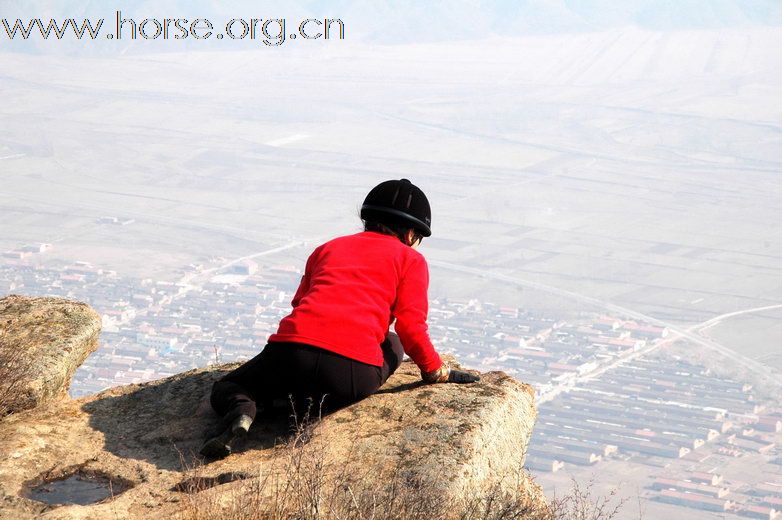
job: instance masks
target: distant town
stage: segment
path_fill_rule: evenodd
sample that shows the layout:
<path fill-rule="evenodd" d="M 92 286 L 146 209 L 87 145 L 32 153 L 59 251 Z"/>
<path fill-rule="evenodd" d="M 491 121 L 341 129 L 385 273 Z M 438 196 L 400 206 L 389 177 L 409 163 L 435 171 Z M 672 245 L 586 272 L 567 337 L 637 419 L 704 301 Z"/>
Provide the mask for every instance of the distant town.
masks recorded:
<path fill-rule="evenodd" d="M 478 299 L 437 298 L 430 301 L 429 328 L 431 337 L 440 352 L 452 355 L 468 368 L 504 371 L 536 388 L 539 414 L 525 464 L 544 486 L 557 481 L 557 475 L 571 469 L 578 476 L 603 468 L 630 474 L 637 464 L 646 467 L 644 479 L 637 479 L 641 500 L 670 506 L 691 518 L 698 512 L 716 512 L 722 517 L 775 519 L 782 516 L 782 419 L 780 402 L 765 402 L 754 392 L 752 382 L 731 379 L 663 347 L 674 342 L 667 329 L 603 314 L 584 313 L 574 317 L 543 315 L 529 309 L 498 305 Z M 263 264 L 250 260 L 229 263 L 218 269 L 202 264 L 187 265 L 179 282 L 127 278 L 86 262 L 63 263 L 47 259 L 48 244 L 36 244 L 4 252 L 0 272 L 0 294 L 53 295 L 89 302 L 103 317 L 101 347 L 78 369 L 70 392 L 75 398 L 118 385 L 141 383 L 212 364 L 244 360 L 256 355 L 290 309 L 290 301 L 302 274 L 299 266 Z"/>

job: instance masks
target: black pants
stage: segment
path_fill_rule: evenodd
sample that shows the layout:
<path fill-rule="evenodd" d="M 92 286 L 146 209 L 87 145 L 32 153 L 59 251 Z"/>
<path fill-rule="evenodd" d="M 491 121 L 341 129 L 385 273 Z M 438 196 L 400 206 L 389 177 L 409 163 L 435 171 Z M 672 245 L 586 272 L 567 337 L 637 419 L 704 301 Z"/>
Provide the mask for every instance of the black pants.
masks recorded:
<path fill-rule="evenodd" d="M 212 407 L 228 423 L 240 415 L 247 415 L 254 419 L 257 411 L 257 403 L 269 408 L 273 399 L 292 397 L 297 414 L 311 407 L 310 414 L 332 411 L 358 401 L 374 393 L 401 364 L 404 352 L 397 334 L 390 333 L 381 345 L 384 359 L 382 367 L 362 363 L 329 351 L 301 343 L 281 342 L 269 342 L 261 353 L 214 383 L 210 399 Z"/>

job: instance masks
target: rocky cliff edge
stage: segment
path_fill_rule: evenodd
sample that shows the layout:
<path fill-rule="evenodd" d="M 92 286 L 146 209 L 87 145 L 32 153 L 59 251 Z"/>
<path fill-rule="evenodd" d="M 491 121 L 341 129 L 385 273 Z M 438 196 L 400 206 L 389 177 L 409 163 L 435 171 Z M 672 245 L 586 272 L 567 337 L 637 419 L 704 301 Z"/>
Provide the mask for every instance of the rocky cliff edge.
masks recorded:
<path fill-rule="evenodd" d="M 221 461 L 205 463 L 196 456 L 205 432 L 218 422 L 207 401 L 212 383 L 236 365 L 211 366 L 145 384 L 118 387 L 81 399 L 69 399 L 65 392 L 76 366 L 96 348 L 98 317 L 88 306 L 59 299 L 13 297 L 0 298 L 0 341 L 44 362 L 17 386 L 24 395 L 24 405 L 0 420 L 0 518 L 157 518 L 262 517 L 258 511 L 294 517 L 303 507 L 328 519 L 327 509 L 353 510 L 355 518 L 391 502 L 397 513 L 379 512 L 377 517 L 448 518 L 456 502 L 476 509 L 486 506 L 484 498 L 516 497 L 517 518 L 548 518 L 545 496 L 522 468 L 536 413 L 532 388 L 500 372 L 484 373 L 479 383 L 468 385 L 422 385 L 416 366 L 406 361 L 376 395 L 296 429 L 284 406 L 259 417 L 234 454 Z M 84 505 L 46 505 L 45 492 L 68 477 L 108 484 L 109 498 Z"/>

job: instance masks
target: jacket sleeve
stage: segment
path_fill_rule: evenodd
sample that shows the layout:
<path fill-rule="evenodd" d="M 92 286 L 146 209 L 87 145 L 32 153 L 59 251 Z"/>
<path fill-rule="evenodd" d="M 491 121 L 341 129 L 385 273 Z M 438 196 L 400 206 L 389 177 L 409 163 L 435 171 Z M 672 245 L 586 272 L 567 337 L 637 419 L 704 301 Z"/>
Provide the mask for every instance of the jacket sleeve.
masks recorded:
<path fill-rule="evenodd" d="M 418 253 L 413 259 L 401 277 L 397 290 L 397 296 L 393 310 L 396 321 L 394 326 L 403 346 L 404 350 L 423 372 L 430 372 L 437 369 L 442 365 L 442 361 L 431 342 L 426 321 L 428 312 L 428 291 L 429 277 L 428 266 L 423 256 Z"/>
<path fill-rule="evenodd" d="M 306 262 L 305 271 L 301 278 L 300 283 L 294 296 L 291 302 L 293 308 L 297 307 L 301 300 L 301 299 L 309 290 L 312 268 L 314 264 L 316 255 L 320 248 L 316 248 L 311 254 Z"/>

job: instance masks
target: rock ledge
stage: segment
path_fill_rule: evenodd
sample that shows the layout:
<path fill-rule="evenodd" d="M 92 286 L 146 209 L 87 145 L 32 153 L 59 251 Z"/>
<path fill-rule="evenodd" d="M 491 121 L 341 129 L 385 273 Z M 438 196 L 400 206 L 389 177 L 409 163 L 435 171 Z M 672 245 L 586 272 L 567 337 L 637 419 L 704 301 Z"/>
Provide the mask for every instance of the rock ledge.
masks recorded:
<path fill-rule="evenodd" d="M 89 354 L 97 349 L 101 323 L 100 316 L 86 304 L 58 298 L 11 295 L 0 299 L 0 397 L 0 415 L 36 407 L 53 399 L 61 398 L 66 394 L 75 370 L 80 366 Z"/>
<path fill-rule="evenodd" d="M 259 416 L 248 435 L 229 458 L 202 466 L 196 455 L 206 430 L 218 422 L 207 401 L 212 382 L 237 365 L 225 365 L 189 371 L 160 381 L 114 388 L 83 399 L 37 400 L 38 406 L 8 416 L 0 421 L 0 518 L 158 518 L 180 514 L 195 495 L 220 502 L 248 478 L 274 474 L 277 479 L 290 478 L 278 461 L 287 459 L 293 449 L 283 444 L 289 437 L 290 427 L 286 409 Z M 545 498 L 522 468 L 536 413 L 532 388 L 500 372 L 483 373 L 481 382 L 469 385 L 423 385 L 415 365 L 406 361 L 377 394 L 325 417 L 308 431 L 307 446 L 316 446 L 330 472 L 349 463 L 361 469 L 364 486 L 382 486 L 384 476 L 396 472 L 432 486 L 445 497 L 476 496 L 490 489 L 512 490 L 522 488 L 536 503 L 545 504 Z M 35 327 L 40 338 L 46 330 L 55 349 L 70 348 L 57 372 L 64 378 L 94 346 L 97 324 L 94 313 L 84 305 L 4 298 L 2 310 L 27 308 L 32 316 L 14 321 L 16 339 L 25 335 L 18 332 L 21 323 Z M 108 501 L 89 505 L 69 505 L 53 508 L 29 498 L 32 486 L 78 472 L 119 482 L 128 490 Z M 61 382 L 46 395 L 62 394 L 65 385 Z M 85 326 L 77 335 L 70 324 L 74 319 Z M 192 482 L 207 483 L 192 496 Z M 36 341 L 42 356 L 47 342 Z M 49 328 L 47 316 L 55 320 Z"/>

